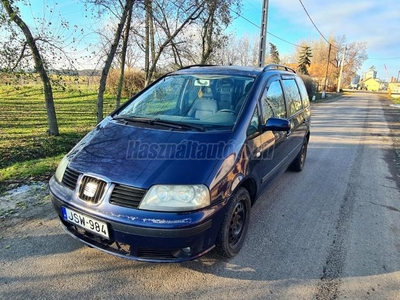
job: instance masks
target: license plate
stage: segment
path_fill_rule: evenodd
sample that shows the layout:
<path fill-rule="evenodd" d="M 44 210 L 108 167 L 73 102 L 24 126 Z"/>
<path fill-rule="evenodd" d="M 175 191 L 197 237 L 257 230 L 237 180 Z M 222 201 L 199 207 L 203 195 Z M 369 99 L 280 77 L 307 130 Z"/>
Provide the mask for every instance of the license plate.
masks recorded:
<path fill-rule="evenodd" d="M 62 215 L 64 220 L 84 228 L 85 229 L 91 232 L 106 238 L 109 239 L 109 236 L 107 223 L 100 221 L 86 215 L 77 212 L 73 210 L 69 209 L 65 207 L 61 207 Z"/>

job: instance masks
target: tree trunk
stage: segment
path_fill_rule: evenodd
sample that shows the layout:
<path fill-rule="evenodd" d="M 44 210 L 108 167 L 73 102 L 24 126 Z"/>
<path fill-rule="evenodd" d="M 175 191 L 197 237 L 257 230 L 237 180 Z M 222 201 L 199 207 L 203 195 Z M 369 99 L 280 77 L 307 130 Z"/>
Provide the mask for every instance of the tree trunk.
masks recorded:
<path fill-rule="evenodd" d="M 38 72 L 42 81 L 45 97 L 45 101 L 47 113 L 47 118 L 49 127 L 48 131 L 49 135 L 59 135 L 59 132 L 54 103 L 51 83 L 45 68 L 44 63 L 31 32 L 27 25 L 17 14 L 12 8 L 9 0 L 1 0 L 3 5 L 9 16 L 12 21 L 21 29 L 25 36 L 27 43 L 31 50 L 34 59 L 36 72 Z"/>
<path fill-rule="evenodd" d="M 110 51 L 107 56 L 105 64 L 103 68 L 101 77 L 100 81 L 99 90 L 97 101 L 97 123 L 101 122 L 103 118 L 104 92 L 105 94 L 106 83 L 108 74 L 118 46 L 120 39 L 124 26 L 129 10 L 133 10 L 133 5 L 135 0 L 126 0 L 123 10 L 121 18 L 114 36 L 114 40 L 111 46 Z"/>
<path fill-rule="evenodd" d="M 145 80 L 145 86 L 148 86 L 152 78 L 150 76 L 150 66 L 155 60 L 156 55 L 155 52 L 155 36 L 153 20 L 153 9 L 151 0 L 146 0 L 145 3 L 146 16 L 145 25 L 145 71 L 146 75 Z"/>
<path fill-rule="evenodd" d="M 123 85 L 124 77 L 125 65 L 127 49 L 129 37 L 131 22 L 133 6 L 128 12 L 124 36 L 123 39 L 123 43 L 121 55 L 121 71 L 119 80 L 118 84 L 116 102 L 116 108 L 120 108 L 120 103 Z"/>
<path fill-rule="evenodd" d="M 203 28 L 202 45 L 202 54 L 200 64 L 206 64 L 210 56 L 213 51 L 212 38 L 214 31 L 214 21 L 215 7 L 212 7 L 208 19 L 204 24 Z"/>
<path fill-rule="evenodd" d="M 150 35 L 149 37 L 150 41 L 150 45 L 151 61 L 154 62 L 156 58 L 155 41 L 155 34 L 154 25 L 154 21 L 153 17 L 150 17 L 149 22 Z M 151 4 L 149 7 L 150 16 L 153 16 L 153 8 L 151 2 L 149 3 Z M 151 81 L 151 78 L 150 79 Z"/>

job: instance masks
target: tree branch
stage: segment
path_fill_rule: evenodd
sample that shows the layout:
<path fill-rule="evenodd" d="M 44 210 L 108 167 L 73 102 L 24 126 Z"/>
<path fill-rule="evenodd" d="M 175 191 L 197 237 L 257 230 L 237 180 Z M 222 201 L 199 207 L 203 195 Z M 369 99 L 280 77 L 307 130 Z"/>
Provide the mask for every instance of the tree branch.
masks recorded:
<path fill-rule="evenodd" d="M 28 57 L 24 55 L 25 53 L 26 48 L 27 44 L 27 43 L 26 41 L 23 45 L 23 47 L 20 54 L 18 59 L 17 60 L 14 65 L 15 66 L 11 68 L 11 71 L 14 72 L 14 71 L 17 67 L 21 61 L 24 57 Z"/>

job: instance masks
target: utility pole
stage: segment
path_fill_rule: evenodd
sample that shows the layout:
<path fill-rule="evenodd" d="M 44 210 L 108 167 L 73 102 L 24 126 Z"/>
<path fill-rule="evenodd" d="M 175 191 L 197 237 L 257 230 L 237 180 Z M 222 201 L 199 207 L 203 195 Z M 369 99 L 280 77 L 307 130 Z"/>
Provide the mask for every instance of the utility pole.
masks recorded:
<path fill-rule="evenodd" d="M 328 58 L 326 67 L 325 78 L 324 85 L 322 93 L 322 98 L 325 98 L 326 89 L 327 85 L 328 75 L 328 71 L 330 62 L 330 58 L 332 45 L 329 42 Z"/>
<path fill-rule="evenodd" d="M 264 67 L 265 63 L 266 50 L 267 30 L 268 9 L 268 1 L 270 0 L 264 0 L 263 3 L 262 17 L 261 24 L 260 36 L 259 55 L 259 62 L 258 66 L 260 67 Z"/>
<path fill-rule="evenodd" d="M 338 77 L 337 93 L 339 93 L 340 92 L 342 76 L 344 63 L 345 56 L 347 48 L 348 47 L 345 47 L 342 58 L 340 69 L 339 78 Z"/>

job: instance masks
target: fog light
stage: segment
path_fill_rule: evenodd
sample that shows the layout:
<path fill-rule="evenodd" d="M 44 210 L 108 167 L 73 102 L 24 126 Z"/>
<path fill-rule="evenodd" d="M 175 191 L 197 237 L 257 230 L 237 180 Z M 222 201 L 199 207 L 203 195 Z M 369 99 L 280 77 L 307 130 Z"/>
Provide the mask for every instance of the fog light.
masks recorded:
<path fill-rule="evenodd" d="M 185 254 L 190 254 L 191 252 L 191 248 L 190 247 L 186 247 L 181 249 Z"/>

